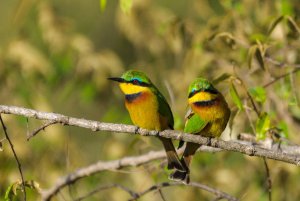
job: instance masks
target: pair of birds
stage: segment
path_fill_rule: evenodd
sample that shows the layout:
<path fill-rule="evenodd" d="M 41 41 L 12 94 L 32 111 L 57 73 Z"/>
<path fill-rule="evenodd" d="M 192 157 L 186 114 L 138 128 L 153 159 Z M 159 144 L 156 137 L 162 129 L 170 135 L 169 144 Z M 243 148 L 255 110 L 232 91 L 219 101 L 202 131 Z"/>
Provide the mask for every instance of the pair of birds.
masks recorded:
<path fill-rule="evenodd" d="M 120 77 L 108 78 L 111 80 L 119 82 L 119 85 L 122 91 L 125 95 L 125 105 L 130 115 L 132 121 L 136 126 L 147 129 L 161 131 L 167 129 L 173 129 L 174 121 L 170 107 L 165 98 L 151 81 L 144 73 L 139 71 L 129 70 Z M 184 130 L 184 132 L 209 137 L 219 137 L 222 133 L 226 126 L 230 116 L 230 110 L 222 94 L 207 80 L 203 78 L 198 78 L 190 84 L 188 92 L 188 102 L 191 108 L 188 113 Z M 171 179 L 181 181 L 188 184 L 190 180 L 189 173 L 190 175 L 189 167 L 192 157 L 200 146 L 199 144 L 188 142 L 180 160 L 178 156 L 171 139 L 159 137 L 162 142 L 166 152 L 168 163 L 168 169 L 176 169 L 170 176 Z M 179 146 L 183 146 L 183 142 L 179 142 Z"/>

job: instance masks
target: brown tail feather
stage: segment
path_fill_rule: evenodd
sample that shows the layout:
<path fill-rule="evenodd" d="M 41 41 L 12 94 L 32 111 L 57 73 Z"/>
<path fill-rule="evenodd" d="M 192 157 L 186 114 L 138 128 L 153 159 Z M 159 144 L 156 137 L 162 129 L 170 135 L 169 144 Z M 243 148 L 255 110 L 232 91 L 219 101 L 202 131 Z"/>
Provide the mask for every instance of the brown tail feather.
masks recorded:
<path fill-rule="evenodd" d="M 189 166 L 193 156 L 194 155 L 196 151 L 200 146 L 199 144 L 191 143 L 187 143 L 185 150 L 181 159 L 181 163 L 185 165 L 187 170 L 188 171 L 182 172 L 181 172 L 177 170 L 170 175 L 170 179 L 177 181 L 181 181 L 187 184 L 190 182 L 190 177 Z"/>
<path fill-rule="evenodd" d="M 189 184 L 190 180 L 189 172 L 185 172 L 177 171 L 178 170 L 174 171 L 171 175 L 170 173 L 169 179 L 176 181 L 180 181 L 186 184 Z"/>
<path fill-rule="evenodd" d="M 172 139 L 168 139 L 159 137 L 159 138 L 162 142 L 164 146 L 167 155 L 168 165 L 168 169 L 177 169 L 177 170 L 182 172 L 186 172 L 187 170 L 186 166 L 182 164 L 181 163 L 175 149 L 173 144 L 171 140 Z"/>

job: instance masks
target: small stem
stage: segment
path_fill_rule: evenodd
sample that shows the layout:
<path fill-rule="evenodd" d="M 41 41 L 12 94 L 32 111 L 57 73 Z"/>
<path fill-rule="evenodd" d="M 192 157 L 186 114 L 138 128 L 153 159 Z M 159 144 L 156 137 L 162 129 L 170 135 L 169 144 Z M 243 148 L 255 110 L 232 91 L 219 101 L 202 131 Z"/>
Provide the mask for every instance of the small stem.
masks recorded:
<path fill-rule="evenodd" d="M 26 201 L 26 194 L 25 183 L 22 170 L 21 165 L 21 163 L 20 163 L 17 155 L 14 148 L 12 141 L 11 141 L 7 132 L 7 129 L 3 121 L 1 114 L 0 115 L 0 119 L 2 126 L 3 130 L 7 140 L 8 140 L 10 147 L 13 153 L 13 154 L 18 166 L 18 169 L 20 173 L 22 184 L 22 188 L 24 195 L 24 201 Z"/>

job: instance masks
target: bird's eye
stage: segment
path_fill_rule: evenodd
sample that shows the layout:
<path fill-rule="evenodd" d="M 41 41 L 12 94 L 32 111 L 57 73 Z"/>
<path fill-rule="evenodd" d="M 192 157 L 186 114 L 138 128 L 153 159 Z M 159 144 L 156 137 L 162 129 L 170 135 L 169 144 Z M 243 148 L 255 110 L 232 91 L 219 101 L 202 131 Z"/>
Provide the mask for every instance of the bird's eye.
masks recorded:
<path fill-rule="evenodd" d="M 189 95 L 189 98 L 193 96 L 197 93 L 197 90 L 193 89 L 192 90 Z"/>
<path fill-rule="evenodd" d="M 139 80 L 135 79 L 133 79 L 132 82 L 133 84 L 138 85 L 140 83 Z"/>

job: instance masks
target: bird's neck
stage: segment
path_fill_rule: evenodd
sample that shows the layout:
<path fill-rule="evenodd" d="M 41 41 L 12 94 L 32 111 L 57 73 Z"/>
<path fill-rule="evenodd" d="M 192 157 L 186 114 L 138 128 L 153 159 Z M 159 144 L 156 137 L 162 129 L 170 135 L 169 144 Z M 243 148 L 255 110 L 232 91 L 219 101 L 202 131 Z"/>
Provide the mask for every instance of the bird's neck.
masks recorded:
<path fill-rule="evenodd" d="M 134 85 L 130 83 L 122 83 L 121 82 L 120 87 L 122 91 L 125 95 L 126 103 L 137 103 L 141 101 L 146 101 L 149 96 L 153 95 L 153 94 L 150 88 L 141 86 Z"/>
<path fill-rule="evenodd" d="M 203 100 L 197 101 L 190 103 L 192 110 L 198 114 L 203 120 L 208 121 L 212 121 L 221 118 L 223 118 L 228 109 L 226 108 L 228 108 L 227 104 L 222 95 L 219 95 L 213 99 L 207 100 Z"/>

